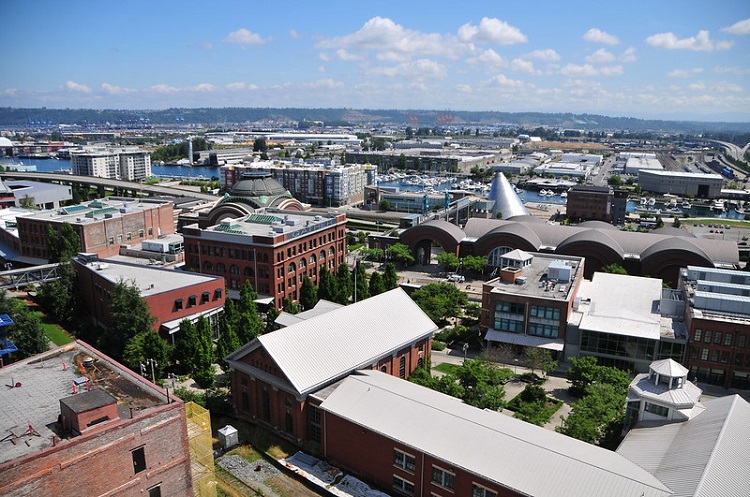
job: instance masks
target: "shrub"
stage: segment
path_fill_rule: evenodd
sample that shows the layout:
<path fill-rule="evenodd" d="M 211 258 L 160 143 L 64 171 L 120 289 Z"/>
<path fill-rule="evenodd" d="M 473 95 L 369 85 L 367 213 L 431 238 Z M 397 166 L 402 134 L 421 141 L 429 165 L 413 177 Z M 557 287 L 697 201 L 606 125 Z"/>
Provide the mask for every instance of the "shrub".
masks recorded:
<path fill-rule="evenodd" d="M 433 340 L 432 343 L 431 349 L 434 350 L 441 351 L 445 349 L 447 345 L 443 342 L 438 340 Z"/>

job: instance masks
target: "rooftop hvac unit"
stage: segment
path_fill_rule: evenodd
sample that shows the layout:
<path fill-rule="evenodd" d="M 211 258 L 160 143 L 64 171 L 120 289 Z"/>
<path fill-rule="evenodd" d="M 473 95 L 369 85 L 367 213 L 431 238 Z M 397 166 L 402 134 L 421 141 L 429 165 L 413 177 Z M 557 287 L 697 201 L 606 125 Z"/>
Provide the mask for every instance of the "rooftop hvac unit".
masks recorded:
<path fill-rule="evenodd" d="M 238 430 L 231 426 L 232 425 L 228 425 L 223 428 L 219 429 L 218 432 L 219 443 L 222 449 L 226 450 L 238 444 Z"/>

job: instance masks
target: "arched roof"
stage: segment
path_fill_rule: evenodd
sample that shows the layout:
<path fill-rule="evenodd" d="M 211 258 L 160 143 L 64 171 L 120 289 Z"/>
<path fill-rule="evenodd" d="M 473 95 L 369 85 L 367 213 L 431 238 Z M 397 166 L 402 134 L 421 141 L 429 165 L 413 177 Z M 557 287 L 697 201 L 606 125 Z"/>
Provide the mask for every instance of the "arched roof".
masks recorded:
<path fill-rule="evenodd" d="M 580 231 L 567 238 L 556 247 L 556 252 L 561 253 L 574 245 L 599 245 L 608 249 L 616 253 L 620 258 L 624 257 L 625 251 L 620 244 L 616 241 L 604 231 L 597 229 L 587 229 L 589 230 Z"/>
<path fill-rule="evenodd" d="M 287 189 L 272 177 L 271 173 L 263 171 L 255 171 L 244 174 L 239 181 L 234 184 L 230 191 L 230 196 L 235 197 L 275 196 L 288 194 Z"/>
<path fill-rule="evenodd" d="M 6 137 L 0 137 L 0 147 L 4 148 L 11 147 L 12 147 L 12 143 L 11 140 Z"/>
<path fill-rule="evenodd" d="M 606 222 L 597 220 L 586 221 L 581 223 L 577 225 L 578 227 L 589 228 L 603 229 L 610 230 L 619 230 L 616 226 Z"/>
<path fill-rule="evenodd" d="M 493 249 L 499 246 L 500 240 L 511 238 L 515 239 L 517 243 L 511 244 L 516 248 L 527 250 L 537 251 L 543 243 L 537 234 L 525 224 L 517 222 L 513 222 L 496 227 L 478 239 L 475 244 L 477 254 L 488 254 Z"/>
<path fill-rule="evenodd" d="M 621 260 L 625 257 L 625 249 L 610 236 L 607 232 L 596 229 L 588 229 L 574 234 L 570 236 L 557 245 L 555 252 L 561 254 L 581 255 L 581 247 L 588 253 L 594 251 L 604 254 L 608 252 L 615 254 L 617 258 Z"/>
<path fill-rule="evenodd" d="M 681 228 L 677 228 L 670 226 L 667 226 L 657 229 L 651 231 L 652 234 L 675 236 L 692 238 L 696 238 L 696 236 L 688 231 Z"/>
<path fill-rule="evenodd" d="M 545 223 L 544 220 L 529 214 L 523 214 L 519 215 L 516 215 L 506 219 L 506 221 L 520 222 L 524 222 L 531 223 L 529 222 L 540 223 Z"/>
<path fill-rule="evenodd" d="M 465 233 L 461 228 L 443 220 L 436 220 L 420 224 L 408 229 L 401 233 L 400 237 L 400 241 L 413 249 L 420 242 L 424 240 L 432 240 L 438 242 L 443 248 L 447 252 L 457 253 L 458 246 L 465 237 Z"/>
<path fill-rule="evenodd" d="M 667 238 L 663 238 L 645 249 L 641 254 L 641 260 L 642 264 L 647 263 L 650 258 L 658 257 L 667 252 L 680 251 L 692 254 L 705 260 L 706 262 L 711 263 L 711 259 L 704 251 L 694 244 L 688 239 L 684 237 L 671 237 Z"/>

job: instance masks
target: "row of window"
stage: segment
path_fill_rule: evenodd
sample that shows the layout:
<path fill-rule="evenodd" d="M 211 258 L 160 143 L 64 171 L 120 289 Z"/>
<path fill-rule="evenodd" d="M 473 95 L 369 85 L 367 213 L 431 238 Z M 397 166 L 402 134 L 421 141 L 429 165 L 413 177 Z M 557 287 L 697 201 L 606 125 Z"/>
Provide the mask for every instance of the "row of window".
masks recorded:
<path fill-rule="evenodd" d="M 189 295 L 187 303 L 187 307 L 189 308 L 197 305 L 198 298 L 197 295 Z M 210 292 L 206 291 L 201 293 L 200 304 L 204 304 L 210 302 Z M 179 310 L 183 309 L 184 302 L 184 298 L 177 298 L 175 301 L 175 309 Z M 223 291 L 221 288 L 216 288 L 213 293 L 213 300 L 217 300 L 221 298 Z"/>
<path fill-rule="evenodd" d="M 700 348 L 692 347 L 690 354 L 691 359 L 696 359 L 700 358 L 701 361 L 714 362 L 714 363 L 729 364 L 731 355 L 729 351 L 721 351 L 716 349 Z M 734 365 L 738 367 L 750 367 L 750 354 L 736 353 L 734 357 Z"/>
<path fill-rule="evenodd" d="M 432 467 L 431 482 L 436 485 L 451 491 L 455 489 L 455 473 L 434 465 Z M 394 466 L 398 468 L 413 474 L 416 473 L 416 461 L 414 456 L 394 448 Z M 414 495 L 414 483 L 394 474 L 393 477 L 393 488 L 403 494 L 410 495 Z M 472 483 L 472 497 L 496 497 L 497 493 L 476 483 Z"/>
<path fill-rule="evenodd" d="M 732 332 L 725 332 L 708 330 L 704 330 L 697 328 L 694 332 L 693 338 L 694 342 L 712 343 L 716 345 L 721 345 L 729 347 L 733 345 L 734 335 Z M 747 335 L 742 334 L 738 335 L 737 346 L 739 348 L 745 348 L 748 344 Z"/>

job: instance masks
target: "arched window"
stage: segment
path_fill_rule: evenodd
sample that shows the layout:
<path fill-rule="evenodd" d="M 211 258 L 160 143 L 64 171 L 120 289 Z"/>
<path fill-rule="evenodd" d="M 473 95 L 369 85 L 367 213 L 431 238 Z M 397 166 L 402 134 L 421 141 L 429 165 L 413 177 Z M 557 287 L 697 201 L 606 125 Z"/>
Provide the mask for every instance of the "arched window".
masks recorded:
<path fill-rule="evenodd" d="M 289 264 L 288 269 L 288 273 L 291 273 L 296 272 L 296 266 L 294 262 L 293 262 Z"/>
<path fill-rule="evenodd" d="M 225 273 L 226 272 L 226 268 L 224 264 L 220 262 L 216 264 L 216 271 L 221 273 Z"/>
<path fill-rule="evenodd" d="M 299 268 L 302 269 L 306 268 L 307 264 L 306 265 L 306 260 L 305 258 L 301 258 L 299 262 Z"/>
<path fill-rule="evenodd" d="M 252 277 L 254 276 L 254 272 L 252 267 L 248 266 L 249 267 L 245 267 L 244 272 L 244 276 L 248 277 Z"/>
<path fill-rule="evenodd" d="M 212 271 L 213 267 L 211 262 L 209 261 L 205 261 L 203 265 L 203 270 L 209 272 L 207 271 Z"/>
<path fill-rule="evenodd" d="M 320 255 L 320 259 L 321 261 L 325 259 L 326 258 L 326 254 L 325 250 L 321 250 Z"/>
<path fill-rule="evenodd" d="M 506 246 L 502 246 L 496 248 L 492 250 L 488 256 L 488 266 L 499 267 L 501 263 L 501 256 L 513 250 L 511 247 Z"/>
<path fill-rule="evenodd" d="M 316 256 L 313 254 L 310 255 L 310 259 L 309 261 L 310 265 L 315 265 L 316 263 Z"/>
<path fill-rule="evenodd" d="M 240 271 L 238 266 L 233 264 L 233 265 L 230 266 L 230 274 L 234 274 L 236 275 L 240 274 Z"/>
<path fill-rule="evenodd" d="M 334 247 L 330 247 L 329 252 L 329 256 L 334 257 L 335 255 L 335 251 Z"/>

